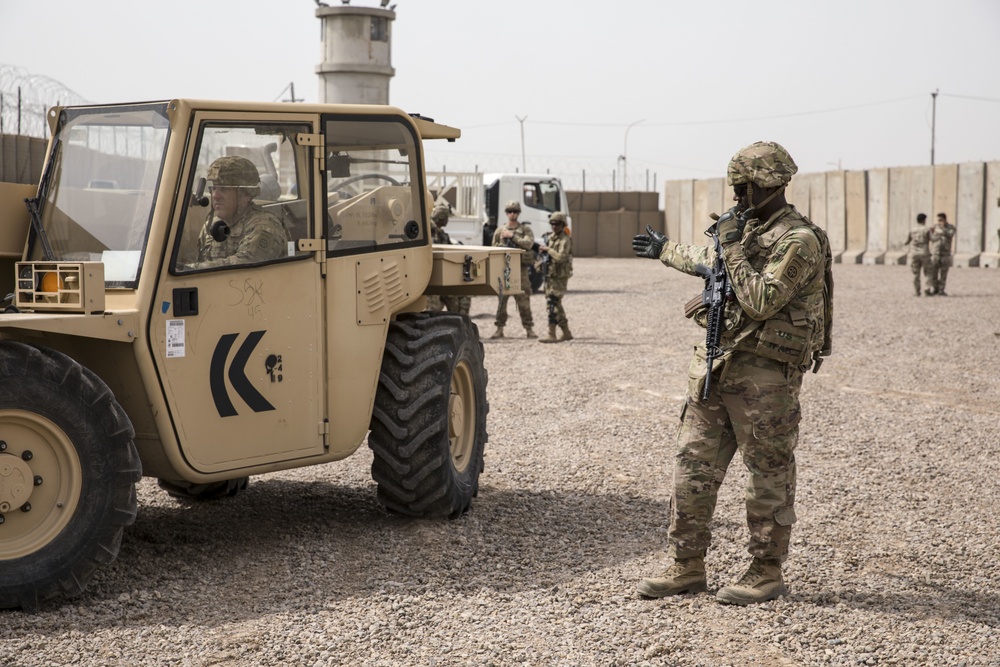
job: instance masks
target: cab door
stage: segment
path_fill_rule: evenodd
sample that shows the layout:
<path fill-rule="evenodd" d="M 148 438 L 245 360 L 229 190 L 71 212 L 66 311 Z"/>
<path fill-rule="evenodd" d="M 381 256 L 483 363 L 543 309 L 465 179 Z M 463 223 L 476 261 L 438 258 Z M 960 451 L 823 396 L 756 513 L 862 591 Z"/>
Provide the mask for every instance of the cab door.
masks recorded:
<path fill-rule="evenodd" d="M 172 227 L 169 256 L 165 262 L 150 323 L 151 346 L 181 453 L 190 466 L 202 474 L 233 471 L 322 455 L 325 443 L 323 276 L 311 252 L 299 251 L 299 240 L 315 237 L 314 213 L 309 204 L 315 174 L 308 148 L 298 145 L 295 136 L 316 132 L 317 122 L 304 122 L 298 117 L 259 113 L 239 123 L 205 112 L 197 117 L 182 182 L 186 184 Z M 236 193 L 237 207 L 228 210 L 222 195 Z"/>

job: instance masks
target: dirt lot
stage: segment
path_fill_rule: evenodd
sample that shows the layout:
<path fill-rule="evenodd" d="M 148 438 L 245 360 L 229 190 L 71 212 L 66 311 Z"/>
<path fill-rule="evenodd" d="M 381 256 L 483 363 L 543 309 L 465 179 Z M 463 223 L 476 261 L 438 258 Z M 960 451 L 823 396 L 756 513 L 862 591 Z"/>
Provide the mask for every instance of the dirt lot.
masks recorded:
<path fill-rule="evenodd" d="M 495 299 L 476 298 L 472 310 L 486 345 L 491 407 L 485 473 L 472 512 L 453 522 L 412 521 L 388 516 L 376 502 L 367 448 L 342 463 L 257 477 L 244 495 L 208 504 L 183 504 L 170 499 L 151 479 L 141 482 L 139 519 L 126 533 L 118 560 L 98 574 L 84 598 L 37 613 L 0 613 L 0 665 L 642 665 L 1000 665 L 1000 369 L 1000 272 L 988 269 L 952 269 L 946 297 L 914 298 L 908 267 L 836 266 L 835 355 L 804 383 L 799 460 L 798 516 L 786 576 L 791 596 L 748 609 L 718 605 L 712 594 L 741 573 L 747 562 L 741 463 L 735 461 L 720 498 L 709 557 L 709 594 L 654 601 L 637 598 L 634 584 L 664 566 L 670 461 L 691 349 L 704 332 L 682 317 L 682 305 L 700 289 L 700 282 L 645 259 L 578 259 L 565 304 L 576 340 L 555 346 L 524 340 L 513 302 L 506 340 L 490 340 Z M 537 330 L 544 330 L 544 299 L 532 298 Z"/>

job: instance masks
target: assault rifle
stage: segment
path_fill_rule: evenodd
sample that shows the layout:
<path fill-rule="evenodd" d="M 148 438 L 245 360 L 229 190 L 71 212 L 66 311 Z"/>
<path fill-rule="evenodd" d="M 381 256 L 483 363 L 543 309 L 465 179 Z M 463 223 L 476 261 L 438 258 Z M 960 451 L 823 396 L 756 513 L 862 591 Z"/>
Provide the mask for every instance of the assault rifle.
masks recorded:
<path fill-rule="evenodd" d="M 541 251 L 541 245 L 548 245 L 548 242 L 551 231 L 542 235 L 542 244 L 534 242 L 531 249 L 536 253 L 536 260 L 534 264 L 535 271 L 543 277 L 543 279 L 547 278 L 547 274 L 551 263 L 551 256 L 546 252 Z"/>
<path fill-rule="evenodd" d="M 701 264 L 696 265 L 695 272 L 704 279 L 705 285 L 702 295 L 702 304 L 708 306 L 706 325 L 706 353 L 707 371 L 701 400 L 708 400 L 714 361 L 722 356 L 721 339 L 725 317 L 725 301 L 734 298 L 734 292 L 727 273 L 718 232 L 719 224 L 736 218 L 741 229 L 746 224 L 746 220 L 734 206 L 721 216 L 711 214 L 716 222 L 704 232 L 714 240 L 715 260 L 711 267 Z"/>

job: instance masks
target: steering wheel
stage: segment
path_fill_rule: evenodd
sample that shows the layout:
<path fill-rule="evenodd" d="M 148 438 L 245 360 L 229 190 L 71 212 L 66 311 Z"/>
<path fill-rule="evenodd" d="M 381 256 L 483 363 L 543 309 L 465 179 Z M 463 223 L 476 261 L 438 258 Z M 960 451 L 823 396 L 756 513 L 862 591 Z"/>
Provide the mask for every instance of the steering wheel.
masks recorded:
<path fill-rule="evenodd" d="M 340 189 L 347 185 L 370 178 L 382 180 L 386 181 L 395 186 L 401 185 L 399 181 L 389 175 L 378 173 L 369 173 L 365 174 L 361 174 L 350 177 L 338 183 L 334 186 L 328 187 L 328 191 L 335 191 Z"/>

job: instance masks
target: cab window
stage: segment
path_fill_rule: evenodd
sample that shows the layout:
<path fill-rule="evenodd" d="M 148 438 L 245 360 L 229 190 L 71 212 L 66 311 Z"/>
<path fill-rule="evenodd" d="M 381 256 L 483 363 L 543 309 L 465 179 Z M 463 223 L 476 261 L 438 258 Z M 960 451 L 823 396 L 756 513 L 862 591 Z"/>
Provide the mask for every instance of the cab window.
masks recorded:
<path fill-rule="evenodd" d="M 559 188 L 555 183 L 547 181 L 540 182 L 531 182 L 523 184 L 523 198 L 526 205 L 551 212 L 560 210 L 560 203 Z"/>
<path fill-rule="evenodd" d="M 336 255 L 381 251 L 392 248 L 427 244 L 426 236 L 421 214 L 424 198 L 417 140 L 411 127 L 396 117 L 338 117 L 325 120 L 326 235 L 329 253 Z"/>
<path fill-rule="evenodd" d="M 311 132 L 309 125 L 272 123 L 248 125 L 205 123 L 198 134 L 196 165 L 188 186 L 187 205 L 175 255 L 174 272 L 187 272 L 238 266 L 258 265 L 308 256 L 297 251 L 297 240 L 311 237 L 306 148 L 296 145 L 295 134 Z"/>

